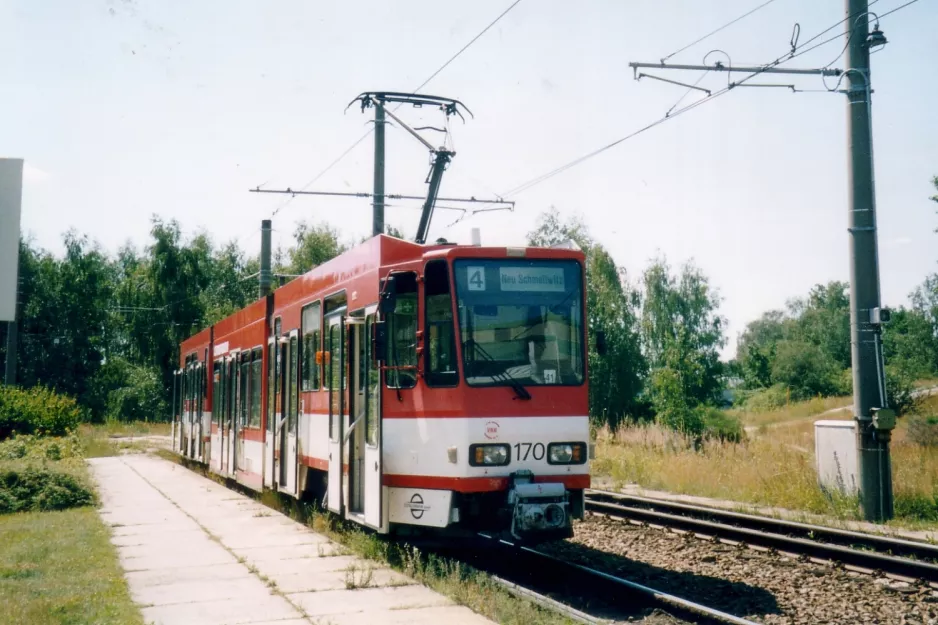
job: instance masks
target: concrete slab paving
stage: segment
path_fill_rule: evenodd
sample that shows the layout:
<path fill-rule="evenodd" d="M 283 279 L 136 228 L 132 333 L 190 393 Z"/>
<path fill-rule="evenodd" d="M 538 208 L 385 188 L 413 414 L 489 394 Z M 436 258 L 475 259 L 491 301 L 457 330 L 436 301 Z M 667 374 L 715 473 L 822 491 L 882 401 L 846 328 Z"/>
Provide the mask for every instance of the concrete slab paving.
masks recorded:
<path fill-rule="evenodd" d="M 268 601 L 259 601 L 256 597 L 227 599 L 194 602 L 160 606 L 144 607 L 142 613 L 145 622 L 163 625 L 177 624 L 196 625 L 252 625 L 259 622 L 292 618 L 302 618 L 304 615 L 282 598 L 275 595 L 268 595 Z"/>
<path fill-rule="evenodd" d="M 323 620 L 331 625 L 374 625 L 378 623 L 382 625 L 486 625 L 492 622 L 462 606 L 445 606 L 443 607 L 431 607 L 397 610 L 384 613 L 379 617 L 373 612 L 367 610 L 360 612 L 332 615 Z"/>
<path fill-rule="evenodd" d="M 368 611 L 387 612 L 408 609 L 455 605 L 451 600 L 425 587 L 413 585 L 409 586 L 326 591 L 294 594 L 288 595 L 291 601 L 303 609 L 307 615 L 320 616 Z"/>
<path fill-rule="evenodd" d="M 335 625 L 422 624 L 477 625 L 491 622 L 387 567 L 350 555 L 345 548 L 251 499 L 169 461 L 142 454 L 90 460 L 101 498 L 101 516 L 109 526 L 134 599 L 142 608 L 144 620 L 155 625 L 295 625 L 328 622 Z"/>

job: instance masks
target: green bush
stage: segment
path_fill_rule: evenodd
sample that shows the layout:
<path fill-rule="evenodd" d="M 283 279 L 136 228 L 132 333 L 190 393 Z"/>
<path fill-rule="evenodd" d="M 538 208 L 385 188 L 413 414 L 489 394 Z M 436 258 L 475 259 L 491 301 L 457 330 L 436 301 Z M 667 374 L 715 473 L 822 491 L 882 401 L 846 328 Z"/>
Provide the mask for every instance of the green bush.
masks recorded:
<path fill-rule="evenodd" d="M 701 412 L 697 407 L 691 405 L 684 391 L 681 373 L 669 367 L 664 367 L 653 372 L 651 376 L 651 396 L 656 415 L 656 421 L 663 426 L 689 436 L 699 436 L 703 433 L 704 427 Z"/>
<path fill-rule="evenodd" d="M 168 411 L 164 396 L 164 390 L 159 372 L 156 368 L 123 363 L 122 368 L 122 379 L 118 382 L 112 378 L 111 382 L 115 386 L 108 391 L 106 411 L 107 418 L 120 421 L 148 421 L 165 419 Z"/>
<path fill-rule="evenodd" d="M 778 384 L 756 392 L 747 398 L 744 405 L 745 409 L 752 412 L 763 412 L 772 410 L 786 406 L 789 401 L 789 392 L 786 386 L 782 384 Z"/>
<path fill-rule="evenodd" d="M 853 381 L 852 368 L 845 368 L 839 375 L 836 381 L 837 387 L 836 394 L 843 396 L 851 396 L 853 393 Z"/>
<path fill-rule="evenodd" d="M 38 511 L 61 510 L 76 507 L 91 505 L 95 502 L 92 490 L 74 475 L 48 467 L 41 467 L 25 464 L 0 467 L 0 514 L 27 511 Z"/>
<path fill-rule="evenodd" d="M 791 388 L 792 399 L 804 399 L 819 395 L 826 396 L 835 394 L 838 390 L 840 371 L 835 361 L 815 344 L 805 342 L 784 340 L 777 343 L 776 350 L 776 358 L 772 366 L 772 379 L 774 383 L 784 385 Z"/>
<path fill-rule="evenodd" d="M 905 494 L 901 493 L 896 495 L 895 500 L 895 516 L 898 518 L 931 522 L 938 521 L 938 498 L 921 493 L 913 493 Z"/>
<path fill-rule="evenodd" d="M 745 438 L 745 431 L 742 423 L 739 417 L 728 413 L 720 409 L 708 407 L 699 408 L 704 426 L 703 434 L 704 438 L 719 440 L 723 442 L 737 443 L 742 442 Z"/>
<path fill-rule="evenodd" d="M 82 409 L 73 398 L 59 394 L 43 387 L 24 389 L 3 385 L 0 389 L 0 441 L 10 437 L 14 433 L 59 436 L 67 434 L 70 430 L 74 430 L 83 419 L 84 413 Z"/>
<path fill-rule="evenodd" d="M 917 398 L 913 395 L 915 378 L 911 373 L 900 367 L 886 366 L 886 390 L 889 407 L 893 409 L 897 415 L 902 415 L 911 412 L 915 407 L 917 403 Z"/>
<path fill-rule="evenodd" d="M 81 442 L 74 433 L 66 437 L 39 437 L 31 435 L 17 435 L 10 439 L 0 442 L 0 461 L 7 460 L 37 460 L 42 461 L 47 460 L 56 461 L 82 457 Z"/>

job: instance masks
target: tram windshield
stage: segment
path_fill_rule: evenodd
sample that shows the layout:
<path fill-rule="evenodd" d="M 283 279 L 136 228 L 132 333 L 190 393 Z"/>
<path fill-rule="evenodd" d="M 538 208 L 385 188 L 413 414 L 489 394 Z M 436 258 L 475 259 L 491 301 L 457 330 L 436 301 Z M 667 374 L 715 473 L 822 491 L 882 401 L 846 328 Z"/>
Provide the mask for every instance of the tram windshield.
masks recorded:
<path fill-rule="evenodd" d="M 584 377 L 582 288 L 581 265 L 573 260 L 489 260 L 461 259 L 455 261 L 454 268 L 465 379 L 472 386 L 580 385 Z"/>

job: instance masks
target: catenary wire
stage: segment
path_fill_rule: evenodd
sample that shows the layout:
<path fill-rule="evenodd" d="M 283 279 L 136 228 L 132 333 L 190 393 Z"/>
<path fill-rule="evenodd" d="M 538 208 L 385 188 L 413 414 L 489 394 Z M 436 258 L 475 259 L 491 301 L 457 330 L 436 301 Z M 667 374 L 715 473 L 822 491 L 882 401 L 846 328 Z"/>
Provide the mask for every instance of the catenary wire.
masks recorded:
<path fill-rule="evenodd" d="M 686 50 L 729 27 L 772 3 L 776 0 L 767 0 L 767 1 L 744 14 L 738 17 L 718 28 L 666 56 L 661 59 L 662 63 L 674 56 Z"/>
<path fill-rule="evenodd" d="M 851 15 L 813 37 L 797 48 L 795 52 L 788 53 L 765 65 L 757 71 L 738 81 L 732 82 L 726 87 L 709 95 L 670 114 L 660 118 L 633 132 L 561 166 L 529 180 L 500 195 L 506 197 L 517 195 L 620 144 L 697 107 L 704 102 L 708 102 L 727 93 L 735 87 L 747 82 L 767 69 L 778 66 L 836 39 L 845 36 L 845 32 L 806 49 L 801 49 L 822 35 L 855 16 Z M 910 1 L 880 16 L 880 19 L 918 1 Z M 879 0 L 871 0 L 871 5 Z"/>
<path fill-rule="evenodd" d="M 519 4 L 522 0 L 516 0 L 458 51 L 454 54 L 417 87 L 412 92 L 417 92 L 428 84 L 479 39 Z M 353 150 L 372 134 L 374 128 L 372 127 L 358 139 L 338 157 L 303 186 L 300 190 L 306 190 L 321 178 L 340 162 Z M 275 217 L 279 212 L 294 200 L 296 196 L 291 196 L 272 211 L 271 218 Z M 400 103 L 395 110 L 401 107 Z"/>

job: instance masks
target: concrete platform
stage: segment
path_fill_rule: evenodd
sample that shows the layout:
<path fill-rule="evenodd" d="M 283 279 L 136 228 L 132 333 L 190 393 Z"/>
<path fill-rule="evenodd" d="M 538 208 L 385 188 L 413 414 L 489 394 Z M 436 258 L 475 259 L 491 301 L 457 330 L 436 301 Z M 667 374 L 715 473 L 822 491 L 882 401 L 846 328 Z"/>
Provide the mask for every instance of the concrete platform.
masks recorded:
<path fill-rule="evenodd" d="M 328 622 L 337 625 L 421 624 L 480 625 L 492 622 L 391 569 L 353 555 L 327 538 L 277 512 L 169 461 L 143 454 L 89 460 L 102 502 L 99 514 L 109 527 L 134 600 L 141 606 L 145 622 L 160 625 L 296 625 Z"/>

